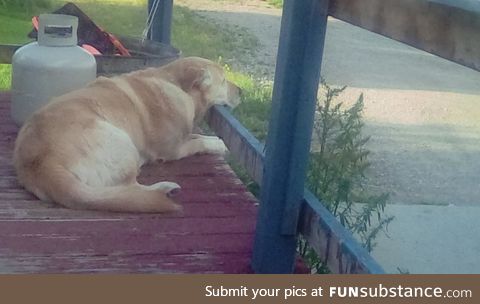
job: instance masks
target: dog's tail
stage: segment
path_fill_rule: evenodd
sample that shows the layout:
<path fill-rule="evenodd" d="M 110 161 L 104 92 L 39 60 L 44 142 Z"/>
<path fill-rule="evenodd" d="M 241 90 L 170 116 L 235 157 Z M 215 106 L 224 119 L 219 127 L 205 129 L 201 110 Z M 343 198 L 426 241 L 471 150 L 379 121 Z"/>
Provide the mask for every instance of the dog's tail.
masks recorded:
<path fill-rule="evenodd" d="M 123 185 L 104 187 L 92 187 L 82 182 L 75 176 L 65 168 L 57 165 L 49 168 L 40 173 L 41 178 L 35 178 L 34 183 L 24 183 L 26 188 L 43 200 L 50 200 L 69 208 L 74 209 L 82 209 L 117 212 L 128 212 L 147 213 L 168 212 L 181 210 L 181 206 L 175 203 L 171 198 L 180 188 L 177 184 L 168 182 L 163 182 L 148 186 L 141 185 L 137 183 Z"/>

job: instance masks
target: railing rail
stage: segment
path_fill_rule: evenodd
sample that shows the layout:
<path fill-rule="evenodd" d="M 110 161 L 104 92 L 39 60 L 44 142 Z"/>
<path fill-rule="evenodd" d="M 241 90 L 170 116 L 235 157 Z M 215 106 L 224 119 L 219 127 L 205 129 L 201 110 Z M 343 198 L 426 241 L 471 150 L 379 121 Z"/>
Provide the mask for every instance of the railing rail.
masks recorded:
<path fill-rule="evenodd" d="M 476 70 L 480 72 L 480 1 L 474 0 L 330 0 L 329 15 L 349 23 L 404 43 Z"/>
<path fill-rule="evenodd" d="M 299 231 L 305 238 L 333 273 L 384 273 L 383 269 L 370 255 L 365 249 L 361 247 L 348 230 L 341 225 L 338 221 L 311 192 L 305 189 L 299 221 Z M 224 107 L 216 106 L 207 113 L 206 120 L 209 125 L 216 134 L 223 139 L 236 161 L 246 169 L 250 177 L 261 186 L 263 177 L 264 159 L 264 146 Z"/>

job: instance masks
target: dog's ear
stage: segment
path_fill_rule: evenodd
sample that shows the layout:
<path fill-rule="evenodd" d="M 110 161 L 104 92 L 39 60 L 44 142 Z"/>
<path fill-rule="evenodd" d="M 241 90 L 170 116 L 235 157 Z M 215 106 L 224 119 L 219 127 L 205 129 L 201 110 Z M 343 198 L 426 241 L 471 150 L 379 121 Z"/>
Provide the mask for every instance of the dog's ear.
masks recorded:
<path fill-rule="evenodd" d="M 182 85 L 185 90 L 188 91 L 194 88 L 204 88 L 209 87 L 212 83 L 212 77 L 211 73 L 208 69 L 204 68 L 192 67 L 188 67 L 185 73 L 184 84 Z"/>

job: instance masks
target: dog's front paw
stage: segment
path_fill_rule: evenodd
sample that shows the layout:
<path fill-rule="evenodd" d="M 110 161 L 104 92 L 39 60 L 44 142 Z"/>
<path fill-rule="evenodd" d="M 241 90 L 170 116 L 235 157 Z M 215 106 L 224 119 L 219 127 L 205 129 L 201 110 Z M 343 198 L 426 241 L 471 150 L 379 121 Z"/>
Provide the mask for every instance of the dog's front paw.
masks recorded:
<path fill-rule="evenodd" d="M 222 156 L 227 154 L 228 150 L 228 149 L 222 140 L 218 138 L 213 138 L 215 139 L 208 140 L 207 145 L 207 150 L 209 153 L 222 155 Z"/>

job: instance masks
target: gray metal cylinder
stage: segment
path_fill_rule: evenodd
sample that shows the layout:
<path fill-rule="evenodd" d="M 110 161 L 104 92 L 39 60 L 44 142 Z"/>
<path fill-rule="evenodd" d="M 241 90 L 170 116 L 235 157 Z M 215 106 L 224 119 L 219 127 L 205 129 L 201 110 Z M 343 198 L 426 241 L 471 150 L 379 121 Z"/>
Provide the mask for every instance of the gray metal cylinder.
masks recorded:
<path fill-rule="evenodd" d="M 39 18 L 39 24 L 38 41 L 26 45 L 17 50 L 12 59 L 12 97 L 11 114 L 16 124 L 21 125 L 36 111 L 49 102 L 53 98 L 85 86 L 96 78 L 96 62 L 94 56 L 77 45 L 77 37 L 78 17 L 54 14 L 42 14 Z"/>

